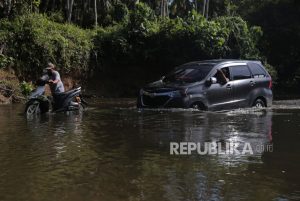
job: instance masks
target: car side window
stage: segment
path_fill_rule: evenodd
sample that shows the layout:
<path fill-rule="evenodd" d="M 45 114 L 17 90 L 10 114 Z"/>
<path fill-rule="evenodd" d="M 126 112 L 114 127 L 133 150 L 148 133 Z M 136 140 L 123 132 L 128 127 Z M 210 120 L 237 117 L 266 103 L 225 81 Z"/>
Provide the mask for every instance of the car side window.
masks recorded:
<path fill-rule="evenodd" d="M 230 82 L 230 75 L 229 68 L 227 67 L 223 67 L 225 68 L 222 68 L 218 70 L 217 71 L 213 77 L 215 77 L 217 79 L 217 83 L 221 84 L 222 85 L 228 82 L 229 80 Z"/>
<path fill-rule="evenodd" d="M 254 78 L 257 78 L 266 77 L 266 73 L 264 69 L 258 64 L 254 63 L 249 63 L 248 65 L 251 71 Z"/>
<path fill-rule="evenodd" d="M 251 74 L 248 67 L 245 65 L 240 65 L 238 66 L 234 66 L 230 67 L 231 77 L 232 75 L 232 80 L 236 80 L 249 79 L 251 78 Z"/>

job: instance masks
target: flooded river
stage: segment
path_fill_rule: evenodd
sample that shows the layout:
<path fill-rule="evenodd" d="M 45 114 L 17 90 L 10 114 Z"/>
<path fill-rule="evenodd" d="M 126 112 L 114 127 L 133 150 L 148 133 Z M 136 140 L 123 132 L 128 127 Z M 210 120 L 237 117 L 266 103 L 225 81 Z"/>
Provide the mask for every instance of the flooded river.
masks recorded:
<path fill-rule="evenodd" d="M 258 110 L 248 109 L 223 112 L 202 112 L 190 110 L 138 110 L 134 108 L 134 100 L 104 100 L 95 102 L 83 115 L 67 114 L 48 114 L 37 118 L 27 119 L 22 115 L 23 105 L 0 105 L 0 201 L 38 201 L 42 200 L 83 201 L 94 201 L 98 200 L 109 201 L 187 201 L 210 200 L 300 200 L 300 107 L 296 106 L 297 102 L 289 101 L 278 102 L 270 109 Z M 178 150 L 179 154 L 170 154 L 170 143 L 178 144 L 182 142 L 197 143 L 217 143 L 225 151 L 228 143 L 248 145 L 248 153 L 212 153 L 200 154 L 195 150 L 188 156 Z M 244 147 L 239 147 L 239 152 Z"/>

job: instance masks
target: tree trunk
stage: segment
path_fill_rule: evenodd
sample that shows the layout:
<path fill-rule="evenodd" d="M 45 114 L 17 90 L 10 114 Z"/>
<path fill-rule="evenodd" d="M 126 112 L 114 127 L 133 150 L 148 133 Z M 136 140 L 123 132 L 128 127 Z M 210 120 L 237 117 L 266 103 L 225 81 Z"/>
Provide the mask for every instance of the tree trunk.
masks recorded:
<path fill-rule="evenodd" d="M 47 12 L 49 3 L 49 0 L 45 0 L 41 2 L 41 6 L 40 7 L 42 12 Z"/>
<path fill-rule="evenodd" d="M 167 0 L 161 0 L 161 9 L 160 7 L 161 11 L 161 16 L 163 17 L 167 17 L 168 15 L 168 5 Z"/>
<path fill-rule="evenodd" d="M 72 12 L 74 0 L 68 0 L 68 21 L 70 24 L 72 17 Z"/>
<path fill-rule="evenodd" d="M 97 6 L 97 0 L 94 0 L 94 7 L 95 21 L 95 27 L 99 26 L 98 25 L 98 22 L 97 17 L 98 19 Z"/>
<path fill-rule="evenodd" d="M 3 45 L 0 45 L 0 54 L 3 54 L 5 46 L 5 44 L 1 44 Z"/>
<path fill-rule="evenodd" d="M 168 0 L 165 0 L 166 12 L 166 17 L 169 17 L 169 9 Z"/>
<path fill-rule="evenodd" d="M 160 13 L 162 17 L 163 15 L 163 0 L 161 0 L 160 7 Z"/>
<path fill-rule="evenodd" d="M 56 4 L 55 0 L 52 0 L 52 9 L 50 10 L 54 11 L 56 6 Z"/>
<path fill-rule="evenodd" d="M 207 4 L 206 13 L 206 19 L 208 19 L 209 9 L 209 1 L 211 0 L 207 0 Z"/>
<path fill-rule="evenodd" d="M 203 0 L 203 9 L 202 14 L 204 18 L 205 16 L 206 4 L 207 0 Z"/>
<path fill-rule="evenodd" d="M 7 16 L 9 16 L 12 8 L 12 0 L 6 0 L 7 8 L 7 12 L 6 10 L 7 14 L 6 12 Z"/>
<path fill-rule="evenodd" d="M 70 6 L 70 0 L 66 0 L 66 14 L 67 18 L 68 18 Z"/>

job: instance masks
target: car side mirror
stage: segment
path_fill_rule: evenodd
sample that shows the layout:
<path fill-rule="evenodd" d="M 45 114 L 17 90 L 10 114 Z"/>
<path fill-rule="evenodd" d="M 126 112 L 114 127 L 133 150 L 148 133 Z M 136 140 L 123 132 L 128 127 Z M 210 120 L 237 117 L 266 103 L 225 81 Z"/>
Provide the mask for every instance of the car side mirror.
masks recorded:
<path fill-rule="evenodd" d="M 211 77 L 210 80 L 211 84 L 216 84 L 217 82 L 217 78 L 213 77 Z"/>
<path fill-rule="evenodd" d="M 216 84 L 217 83 L 217 79 L 214 77 L 210 77 L 210 78 L 206 80 L 206 84 L 209 85 Z"/>

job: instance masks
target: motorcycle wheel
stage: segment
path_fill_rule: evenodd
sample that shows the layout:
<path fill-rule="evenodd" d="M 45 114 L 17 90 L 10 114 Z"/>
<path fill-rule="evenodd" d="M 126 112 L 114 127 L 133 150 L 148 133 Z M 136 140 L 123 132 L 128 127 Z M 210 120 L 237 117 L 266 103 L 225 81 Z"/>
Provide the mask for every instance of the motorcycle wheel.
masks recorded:
<path fill-rule="evenodd" d="M 40 107 L 40 103 L 37 101 L 34 102 L 28 105 L 27 106 L 25 110 L 27 116 L 32 116 L 38 114 L 42 113 L 41 112 Z"/>

